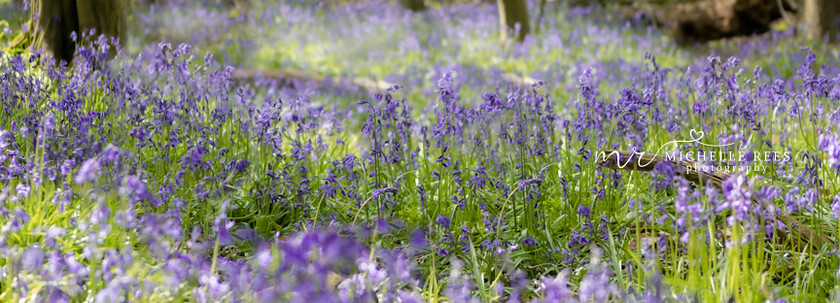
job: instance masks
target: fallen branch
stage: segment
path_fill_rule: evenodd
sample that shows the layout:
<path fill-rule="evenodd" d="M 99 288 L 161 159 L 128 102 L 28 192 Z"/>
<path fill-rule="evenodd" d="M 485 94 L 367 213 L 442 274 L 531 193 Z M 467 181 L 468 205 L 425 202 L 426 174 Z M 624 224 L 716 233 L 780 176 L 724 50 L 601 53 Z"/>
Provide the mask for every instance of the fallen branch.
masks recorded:
<path fill-rule="evenodd" d="M 665 161 L 672 162 L 663 156 L 646 153 L 637 153 L 621 150 L 608 150 L 597 156 L 598 164 L 608 168 L 641 171 L 652 171 L 657 163 Z M 788 228 L 793 239 L 799 239 L 805 244 L 811 244 L 813 248 L 819 249 L 826 241 L 833 243 L 830 239 L 826 239 L 814 232 L 795 218 L 787 214 L 781 212 L 776 214 L 776 218 L 784 223 Z M 722 190 L 723 181 L 733 176 L 732 171 L 715 169 L 710 172 L 694 169 L 679 170 L 681 176 L 693 184 L 700 186 L 710 185 Z M 773 210 L 775 206 L 772 201 L 764 200 L 759 200 L 759 195 L 752 189 L 745 185 L 740 189 L 749 192 L 754 206 L 763 207 Z M 682 160 L 678 164 L 688 168 L 700 167 L 694 161 Z"/>
<path fill-rule="evenodd" d="M 295 69 L 283 68 L 281 69 L 249 70 L 236 70 L 234 74 L 235 79 L 239 81 L 252 81 L 260 79 L 274 79 L 282 81 L 288 84 L 295 80 L 306 82 L 313 82 L 322 85 L 326 84 L 336 87 L 344 87 L 359 88 L 374 93 L 381 93 L 396 85 L 386 81 L 376 80 L 365 77 L 350 77 L 346 78 L 338 77 L 331 77 L 310 73 Z M 501 75 L 501 79 L 505 82 L 515 85 L 522 86 L 531 86 L 539 81 L 527 76 L 521 76 L 511 73 L 506 73 Z"/>
<path fill-rule="evenodd" d="M 764 33 L 769 31 L 773 22 L 784 17 L 788 12 L 795 13 L 800 10 L 795 0 L 697 0 L 699 1 L 620 1 L 625 4 L 632 2 L 632 7 L 626 6 L 625 14 L 632 18 L 638 13 L 643 13 L 651 18 L 654 24 L 665 27 L 670 30 L 678 42 L 685 45 L 732 37 Z"/>
<path fill-rule="evenodd" d="M 538 82 L 538 80 L 531 78 L 527 76 L 519 76 L 515 74 L 511 73 L 506 73 L 501 76 L 503 81 L 516 85 L 525 87 L 526 86 L 530 86 Z"/>
<path fill-rule="evenodd" d="M 379 81 L 364 77 L 353 77 L 349 78 L 331 77 L 309 73 L 300 70 L 284 68 L 282 69 L 251 70 L 235 70 L 235 78 L 238 80 L 251 81 L 259 79 L 275 79 L 287 82 L 294 80 L 300 80 L 306 82 L 314 82 L 320 84 L 328 84 L 337 87 L 347 87 L 347 86 L 359 88 L 372 92 L 383 92 L 394 85 L 385 81 Z"/>

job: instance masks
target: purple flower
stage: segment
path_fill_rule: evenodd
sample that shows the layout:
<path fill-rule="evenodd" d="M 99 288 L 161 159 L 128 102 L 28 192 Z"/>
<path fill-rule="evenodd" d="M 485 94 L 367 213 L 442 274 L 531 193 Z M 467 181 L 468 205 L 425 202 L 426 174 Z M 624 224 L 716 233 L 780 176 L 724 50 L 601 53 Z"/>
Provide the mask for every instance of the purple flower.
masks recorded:
<path fill-rule="evenodd" d="M 542 298 L 541 302 L 566 302 L 575 301 L 568 286 L 568 277 L 571 271 L 567 268 L 562 271 L 554 278 L 542 277 L 538 285 L 537 292 Z"/>
<path fill-rule="evenodd" d="M 378 189 L 374 191 L 372 195 L 372 199 L 374 200 L 380 197 L 380 195 L 387 193 L 395 193 L 397 192 L 397 188 L 393 187 L 387 187 L 389 188 Z"/>
<path fill-rule="evenodd" d="M 436 218 L 435 222 L 439 225 L 445 227 L 443 228 L 448 229 L 450 227 L 451 223 L 450 219 L 447 217 L 441 214 L 439 214 Z"/>
<path fill-rule="evenodd" d="M 569 246 L 575 247 L 576 246 L 583 246 L 587 245 L 590 241 L 586 237 L 581 235 L 575 228 L 574 230 L 573 228 L 571 238 L 570 236 Z"/>
<path fill-rule="evenodd" d="M 371 284 L 377 285 L 383 282 L 388 278 L 385 270 L 378 268 L 377 264 L 369 259 L 363 258 L 358 263 L 358 268 L 363 275 L 364 273 Z"/>
<path fill-rule="evenodd" d="M 47 302 L 62 303 L 66 303 L 70 301 L 66 293 L 59 288 L 54 286 L 49 286 L 42 290 L 43 294 L 41 295 L 45 296 Z"/>
<path fill-rule="evenodd" d="M 90 158 L 83 163 L 79 170 L 74 178 L 75 184 L 82 184 L 86 182 L 95 180 L 98 175 L 101 168 L 100 164 L 97 158 Z"/>
<path fill-rule="evenodd" d="M 800 193 L 799 188 L 795 187 L 788 192 L 785 196 L 785 205 L 788 209 L 788 213 L 796 213 L 802 211 L 813 211 L 813 208 L 817 201 L 818 195 L 818 191 L 814 189 L 810 189 L 803 194 Z"/>
<path fill-rule="evenodd" d="M 338 294 L 342 301 L 370 301 L 371 291 L 367 286 L 368 282 L 363 274 L 354 274 L 354 275 L 342 281 L 338 286 Z M 367 300 L 364 298 L 370 298 Z"/>
<path fill-rule="evenodd" d="M 724 203 L 718 206 L 717 211 L 721 211 L 726 208 L 730 208 L 732 212 L 730 217 L 726 218 L 731 226 L 737 221 L 743 222 L 749 220 L 751 205 L 752 191 L 746 189 L 747 183 L 746 177 L 743 175 L 738 175 L 729 178 L 723 182 L 722 186 L 725 199 Z"/>
<path fill-rule="evenodd" d="M 25 250 L 22 256 L 21 261 L 21 265 L 24 270 L 35 270 L 43 265 L 44 257 L 44 252 L 36 245 Z"/>
<path fill-rule="evenodd" d="M 586 206 L 582 204 L 580 204 L 577 209 L 577 213 L 582 216 L 588 219 L 589 219 L 591 214 L 591 210 Z"/>
<path fill-rule="evenodd" d="M 128 197 L 131 202 L 134 203 L 151 198 L 151 195 L 148 190 L 145 183 L 141 181 L 139 177 L 135 176 L 125 176 L 123 180 L 122 184 L 119 189 L 119 193 L 121 196 Z"/>
<path fill-rule="evenodd" d="M 229 229 L 234 226 L 234 222 L 230 221 L 225 217 L 215 219 L 215 228 L 218 238 L 220 245 L 229 245 L 234 241 L 230 234 Z"/>
<path fill-rule="evenodd" d="M 14 214 L 11 221 L 10 228 L 10 232 L 15 232 L 19 230 L 26 224 L 29 222 L 30 218 L 28 214 L 21 208 L 15 208 Z"/>
<path fill-rule="evenodd" d="M 609 279 L 610 275 L 609 271 L 605 265 L 600 263 L 601 251 L 598 247 L 593 247 L 591 255 L 590 267 L 580 284 L 579 293 L 581 301 L 586 302 L 607 302 L 608 296 L 615 292 L 615 286 L 610 283 Z"/>
<path fill-rule="evenodd" d="M 426 300 L 419 294 L 415 292 L 412 292 L 404 290 L 398 290 L 397 293 L 397 302 L 410 303 L 419 303 L 426 302 Z"/>
<path fill-rule="evenodd" d="M 426 248 L 428 245 L 428 241 L 426 240 L 426 236 L 424 231 L 420 229 L 418 229 L 411 233 L 410 243 L 413 248 L 421 250 Z"/>
<path fill-rule="evenodd" d="M 230 284 L 220 281 L 217 275 L 213 274 L 204 274 L 199 278 L 199 282 L 202 286 L 207 287 L 211 295 L 216 298 L 220 298 L 230 292 Z"/>
<path fill-rule="evenodd" d="M 519 188 L 522 189 L 526 186 L 532 184 L 536 184 L 538 185 L 542 183 L 542 180 L 538 178 L 532 178 L 534 179 L 530 179 L 522 181 L 519 184 Z"/>
<path fill-rule="evenodd" d="M 446 297 L 453 302 L 479 302 L 477 298 L 473 297 L 470 292 L 472 290 L 473 286 L 466 277 L 462 275 L 463 261 L 453 257 L 451 264 L 450 281 L 445 290 Z"/>
<path fill-rule="evenodd" d="M 57 239 L 65 234 L 65 230 L 61 228 L 53 226 L 47 228 L 47 230 L 44 235 L 46 247 L 47 246 L 51 248 L 55 248 L 56 240 Z"/>
<path fill-rule="evenodd" d="M 819 138 L 819 142 L 818 146 L 820 150 L 826 153 L 827 155 L 828 166 L 834 169 L 840 174 L 840 140 L 832 136 L 825 134 L 821 134 Z"/>
<path fill-rule="evenodd" d="M 674 179 L 677 173 L 675 165 L 669 161 L 661 161 L 656 164 L 651 172 L 652 176 L 655 176 L 652 186 L 658 190 L 664 190 L 673 186 Z M 643 165 L 646 163 L 642 163 Z"/>
<path fill-rule="evenodd" d="M 526 236 L 526 237 L 523 241 L 523 245 L 530 246 L 535 246 L 537 245 L 536 241 L 531 238 L 530 236 Z"/>
<path fill-rule="evenodd" d="M 30 187 L 25 185 L 21 183 L 18 183 L 16 186 L 16 190 L 17 194 L 20 198 L 24 198 L 28 196 L 29 196 L 31 189 L 30 191 Z"/>
<path fill-rule="evenodd" d="M 119 164 L 120 159 L 122 155 L 123 151 L 111 144 L 105 147 L 101 156 L 101 160 L 102 164 Z"/>

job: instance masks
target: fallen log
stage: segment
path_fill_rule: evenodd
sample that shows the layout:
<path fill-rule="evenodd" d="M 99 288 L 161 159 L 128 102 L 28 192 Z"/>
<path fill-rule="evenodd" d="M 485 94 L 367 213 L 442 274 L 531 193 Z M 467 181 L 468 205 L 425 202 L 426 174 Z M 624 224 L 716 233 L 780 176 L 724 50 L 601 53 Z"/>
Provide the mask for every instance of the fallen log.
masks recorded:
<path fill-rule="evenodd" d="M 787 13 L 795 14 L 799 9 L 796 0 L 700 0 L 700 1 L 668 3 L 663 5 L 647 4 L 636 5 L 636 9 L 648 15 L 654 23 L 671 31 L 677 42 L 684 45 L 726 38 L 764 33 L 769 31 L 773 22 L 784 17 Z"/>
<path fill-rule="evenodd" d="M 285 68 L 279 69 L 251 70 L 236 70 L 234 76 L 237 80 L 252 81 L 260 79 L 274 79 L 282 81 L 287 84 L 294 80 L 298 80 L 306 82 L 314 82 L 320 84 L 326 84 L 338 87 L 351 87 L 360 88 L 372 92 L 383 92 L 395 85 L 389 82 L 363 77 L 352 77 L 348 78 L 336 77 L 329 77 L 321 75 L 309 73 L 300 70 Z"/>
<path fill-rule="evenodd" d="M 284 68 L 279 69 L 251 70 L 236 70 L 234 73 L 234 78 L 239 81 L 253 81 L 261 79 L 272 79 L 281 81 L 284 85 L 291 85 L 294 80 L 330 85 L 336 87 L 357 88 L 374 93 L 381 93 L 394 86 L 395 84 L 385 81 L 372 79 L 365 77 L 332 77 L 310 73 L 296 69 Z M 501 75 L 501 81 L 522 87 L 531 86 L 539 81 L 527 76 L 521 76 L 511 73 L 506 73 Z"/>
<path fill-rule="evenodd" d="M 501 76 L 503 81 L 511 84 L 523 87 L 527 87 L 533 85 L 539 81 L 530 77 L 526 76 L 519 76 L 515 74 L 511 73 L 506 73 Z"/>
<path fill-rule="evenodd" d="M 597 160 L 599 165 L 616 170 L 621 169 L 649 172 L 653 170 L 657 163 L 666 161 L 689 168 L 701 167 L 693 161 L 683 160 L 676 163 L 663 156 L 647 153 L 636 153 L 624 150 L 607 150 L 598 155 Z M 810 244 L 812 249 L 820 249 L 824 243 L 833 243 L 833 241 L 815 233 L 795 218 L 783 212 L 775 213 L 775 218 L 785 224 L 794 240 L 798 240 L 806 246 Z M 680 175 L 688 181 L 698 186 L 710 185 L 722 191 L 724 181 L 734 174 L 728 170 L 716 169 L 710 172 L 700 169 L 678 170 Z M 749 192 L 754 206 L 767 208 L 772 210 L 776 208 L 772 201 L 762 200 L 754 190 L 745 185 L 741 189 Z M 776 231 L 780 231 L 775 223 Z"/>

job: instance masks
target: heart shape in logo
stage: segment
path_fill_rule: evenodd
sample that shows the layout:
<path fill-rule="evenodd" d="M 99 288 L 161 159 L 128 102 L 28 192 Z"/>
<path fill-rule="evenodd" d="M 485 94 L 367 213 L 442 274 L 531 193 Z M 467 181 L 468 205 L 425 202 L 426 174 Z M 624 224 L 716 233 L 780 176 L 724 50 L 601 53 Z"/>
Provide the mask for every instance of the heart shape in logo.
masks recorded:
<path fill-rule="evenodd" d="M 705 136 L 704 132 L 702 131 L 698 131 L 694 129 L 691 129 L 690 132 L 690 137 L 692 140 L 693 141 L 697 142 Z"/>

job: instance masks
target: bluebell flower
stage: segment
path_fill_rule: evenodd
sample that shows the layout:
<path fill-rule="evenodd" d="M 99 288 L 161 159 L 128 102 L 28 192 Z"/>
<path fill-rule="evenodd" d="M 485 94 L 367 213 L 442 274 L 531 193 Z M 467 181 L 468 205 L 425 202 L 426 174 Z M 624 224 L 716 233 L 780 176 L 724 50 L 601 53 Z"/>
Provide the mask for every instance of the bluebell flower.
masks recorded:
<path fill-rule="evenodd" d="M 834 137 L 827 134 L 820 134 L 819 139 L 818 148 L 827 154 L 827 158 L 828 166 L 834 169 L 836 173 L 840 173 L 840 140 Z"/>
<path fill-rule="evenodd" d="M 119 195 L 129 198 L 130 202 L 134 203 L 152 198 L 151 194 L 148 190 L 145 183 L 136 176 L 125 176 L 119 190 Z"/>
<path fill-rule="evenodd" d="M 577 211 L 578 215 L 580 215 L 588 219 L 589 219 L 591 214 L 591 210 L 586 206 L 582 204 L 581 204 L 577 207 Z"/>
<path fill-rule="evenodd" d="M 25 197 L 29 196 L 31 189 L 30 187 L 22 183 L 18 183 L 16 186 L 16 191 L 17 195 L 21 198 L 25 198 Z"/>
<path fill-rule="evenodd" d="M 435 221 L 436 223 L 437 224 L 444 227 L 445 229 L 449 229 L 451 222 L 449 218 L 441 214 L 438 214 Z"/>
<path fill-rule="evenodd" d="M 531 238 L 530 236 L 526 236 L 526 238 L 522 241 L 523 245 L 530 246 L 535 246 L 537 245 L 536 241 Z"/>
<path fill-rule="evenodd" d="M 100 164 L 97 158 L 92 158 L 85 161 L 82 165 L 74 178 L 75 184 L 82 184 L 86 182 L 95 180 L 98 175 L 101 168 Z"/>

